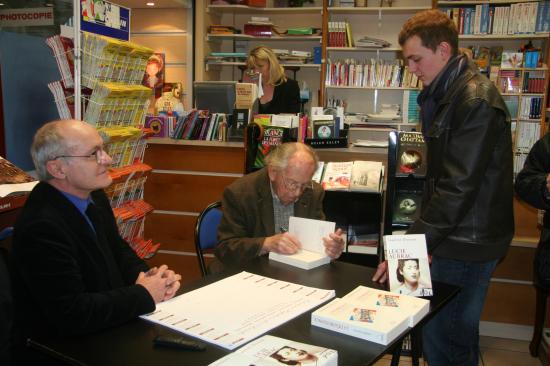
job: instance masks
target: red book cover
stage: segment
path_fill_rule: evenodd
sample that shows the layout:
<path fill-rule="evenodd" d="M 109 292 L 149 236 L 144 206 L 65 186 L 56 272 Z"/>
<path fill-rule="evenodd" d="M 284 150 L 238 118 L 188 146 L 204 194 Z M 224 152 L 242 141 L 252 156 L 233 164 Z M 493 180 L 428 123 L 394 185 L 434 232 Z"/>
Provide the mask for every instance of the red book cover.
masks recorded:
<path fill-rule="evenodd" d="M 261 37 L 271 37 L 272 35 L 272 25 L 256 24 L 245 24 L 244 27 L 244 34 Z"/>

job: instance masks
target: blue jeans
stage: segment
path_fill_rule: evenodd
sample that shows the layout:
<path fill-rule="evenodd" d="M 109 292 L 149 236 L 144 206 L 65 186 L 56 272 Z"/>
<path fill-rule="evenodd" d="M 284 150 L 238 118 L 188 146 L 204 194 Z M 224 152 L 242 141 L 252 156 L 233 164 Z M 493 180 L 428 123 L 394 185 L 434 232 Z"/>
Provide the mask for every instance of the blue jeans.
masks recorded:
<path fill-rule="evenodd" d="M 424 356 L 430 366 L 474 366 L 478 365 L 479 353 L 479 323 L 490 279 L 498 260 L 486 262 L 469 262 L 434 256 L 430 267 L 432 280 L 438 281 L 460 286 L 462 289 L 453 300 L 449 303 L 423 327 L 423 348 Z"/>

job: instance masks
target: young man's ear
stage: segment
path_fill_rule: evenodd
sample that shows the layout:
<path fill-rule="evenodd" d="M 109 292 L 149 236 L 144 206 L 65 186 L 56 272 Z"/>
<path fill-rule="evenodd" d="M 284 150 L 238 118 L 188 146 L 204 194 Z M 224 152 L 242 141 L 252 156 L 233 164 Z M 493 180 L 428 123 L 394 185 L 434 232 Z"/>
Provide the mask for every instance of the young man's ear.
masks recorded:
<path fill-rule="evenodd" d="M 51 160 L 46 163 L 46 168 L 49 174 L 55 178 L 58 179 L 64 179 L 66 175 L 64 171 L 64 164 L 58 159 L 54 159 L 56 160 Z"/>
<path fill-rule="evenodd" d="M 438 50 L 442 58 L 445 62 L 449 60 L 452 56 L 453 55 L 453 51 L 451 45 L 447 42 L 444 41 L 440 43 L 438 47 Z"/>

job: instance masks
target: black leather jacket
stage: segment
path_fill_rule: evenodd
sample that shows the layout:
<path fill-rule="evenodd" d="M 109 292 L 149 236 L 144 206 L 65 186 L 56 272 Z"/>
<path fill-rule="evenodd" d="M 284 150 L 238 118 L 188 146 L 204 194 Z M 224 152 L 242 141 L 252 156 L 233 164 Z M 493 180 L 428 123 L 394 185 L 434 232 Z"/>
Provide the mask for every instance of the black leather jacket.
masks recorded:
<path fill-rule="evenodd" d="M 538 209 L 545 210 L 543 223 L 544 229 L 550 229 L 550 194 L 546 188 L 546 178 L 550 171 L 550 134 L 547 134 L 533 145 L 526 159 L 524 167 L 516 177 L 515 186 L 516 192 L 520 198 L 532 206 Z"/>
<path fill-rule="evenodd" d="M 425 136 L 428 149 L 428 169 L 420 219 L 411 226 L 408 233 L 425 233 L 430 254 L 459 260 L 476 261 L 486 261 L 500 258 L 505 255 L 514 234 L 512 146 L 509 113 L 498 91 L 488 79 L 477 72 L 476 66 L 471 62 L 450 87 L 436 108 L 435 117 Z"/>

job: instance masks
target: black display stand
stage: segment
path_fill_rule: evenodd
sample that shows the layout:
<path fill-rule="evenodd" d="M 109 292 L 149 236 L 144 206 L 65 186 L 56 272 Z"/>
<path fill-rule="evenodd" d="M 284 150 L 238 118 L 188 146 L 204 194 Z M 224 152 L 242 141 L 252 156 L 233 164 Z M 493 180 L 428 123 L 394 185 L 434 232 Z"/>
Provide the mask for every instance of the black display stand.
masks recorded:
<path fill-rule="evenodd" d="M 378 232 L 380 244 L 381 240 L 380 232 L 382 216 L 383 201 L 381 192 L 326 191 L 323 206 L 324 212 L 327 220 L 336 222 L 336 227 L 346 230 L 351 226 L 371 226 Z M 379 243 L 378 250 L 378 254 L 374 255 L 357 253 L 349 253 L 345 252 L 340 256 L 339 260 L 350 263 L 373 267 L 378 265 L 381 252 Z"/>
<path fill-rule="evenodd" d="M 427 165 L 425 150 L 425 145 L 421 133 L 417 132 L 393 131 L 389 135 L 387 170 L 387 184 L 385 204 L 384 231 L 384 235 L 389 235 L 398 230 L 406 230 L 410 225 L 410 223 L 402 222 L 396 222 L 396 201 L 400 192 L 408 191 L 409 192 L 416 192 L 420 195 L 424 189 L 425 179 L 425 174 L 426 166 L 423 167 L 422 174 L 411 173 L 407 175 L 398 172 L 399 160 L 401 151 L 399 142 L 402 134 L 416 134 L 422 141 L 424 148 L 421 164 Z M 421 202 L 417 202 L 417 209 L 419 214 Z"/>

